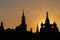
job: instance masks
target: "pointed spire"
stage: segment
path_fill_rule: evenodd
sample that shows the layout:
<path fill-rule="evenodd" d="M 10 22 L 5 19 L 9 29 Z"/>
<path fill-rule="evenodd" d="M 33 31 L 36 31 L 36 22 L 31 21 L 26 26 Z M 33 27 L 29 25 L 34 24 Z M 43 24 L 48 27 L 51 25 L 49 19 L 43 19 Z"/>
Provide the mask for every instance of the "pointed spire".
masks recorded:
<path fill-rule="evenodd" d="M 53 24 L 54 25 L 56 25 L 55 20 Z"/>
<path fill-rule="evenodd" d="M 24 11 L 23 9 L 22 19 L 21 23 L 24 24 L 25 24 L 25 20 Z"/>
<path fill-rule="evenodd" d="M 46 14 L 46 15 L 48 19 L 48 11 Z"/>
<path fill-rule="evenodd" d="M 45 24 L 50 24 L 50 22 L 48 16 L 48 11 L 46 14 L 46 19 Z"/>
<path fill-rule="evenodd" d="M 24 15 L 24 9 L 23 11 L 23 17 Z"/>
<path fill-rule="evenodd" d="M 38 23 L 37 22 L 37 27 L 36 31 L 38 34 L 39 30 L 38 27 Z"/>
<path fill-rule="evenodd" d="M 38 24 L 37 22 L 37 26 L 38 28 Z"/>
<path fill-rule="evenodd" d="M 24 14 L 24 9 L 23 12 Z"/>
<path fill-rule="evenodd" d="M 32 32 L 32 27 L 30 30 L 31 34 Z"/>

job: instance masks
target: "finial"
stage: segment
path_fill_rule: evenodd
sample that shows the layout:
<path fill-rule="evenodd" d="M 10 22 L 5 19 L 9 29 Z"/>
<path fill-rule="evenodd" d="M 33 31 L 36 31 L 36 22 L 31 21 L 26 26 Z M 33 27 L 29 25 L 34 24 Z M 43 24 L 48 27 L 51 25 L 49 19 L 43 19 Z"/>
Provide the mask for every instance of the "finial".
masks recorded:
<path fill-rule="evenodd" d="M 47 18 L 48 16 L 48 11 L 46 14 Z"/>
<path fill-rule="evenodd" d="M 23 12 L 24 14 L 24 9 Z"/>
<path fill-rule="evenodd" d="M 24 9 L 23 11 L 23 17 L 24 15 Z"/>
<path fill-rule="evenodd" d="M 48 16 L 48 11 L 47 14 Z"/>

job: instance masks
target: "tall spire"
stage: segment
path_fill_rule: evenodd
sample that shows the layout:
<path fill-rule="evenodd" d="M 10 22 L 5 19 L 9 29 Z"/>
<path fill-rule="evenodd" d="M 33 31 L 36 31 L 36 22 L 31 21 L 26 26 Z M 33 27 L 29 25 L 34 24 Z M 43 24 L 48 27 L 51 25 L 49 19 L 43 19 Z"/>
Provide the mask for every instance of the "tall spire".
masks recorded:
<path fill-rule="evenodd" d="M 20 30 L 24 32 L 25 32 L 27 27 L 24 14 L 24 9 L 23 11 L 21 21 L 21 23 L 20 28 L 21 26 Z"/>
<path fill-rule="evenodd" d="M 22 24 L 25 24 L 25 20 L 24 11 L 23 9 L 22 21 Z"/>
<path fill-rule="evenodd" d="M 48 11 L 46 14 L 46 15 L 48 19 Z"/>
<path fill-rule="evenodd" d="M 23 11 L 23 18 L 24 16 L 24 9 Z"/>
<path fill-rule="evenodd" d="M 37 22 L 37 27 L 36 31 L 38 34 L 39 30 L 38 27 L 38 23 Z"/>
<path fill-rule="evenodd" d="M 50 24 L 50 22 L 48 16 L 48 11 L 46 14 L 46 19 L 45 24 Z"/>

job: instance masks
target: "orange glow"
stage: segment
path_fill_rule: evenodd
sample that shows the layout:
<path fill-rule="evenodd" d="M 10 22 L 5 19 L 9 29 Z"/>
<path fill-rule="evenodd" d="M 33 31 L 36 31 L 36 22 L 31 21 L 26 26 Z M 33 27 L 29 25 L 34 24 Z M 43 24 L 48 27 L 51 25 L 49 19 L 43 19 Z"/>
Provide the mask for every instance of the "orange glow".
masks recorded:
<path fill-rule="evenodd" d="M 34 33 L 36 30 L 37 22 L 38 20 L 38 23 L 39 27 L 41 26 L 39 25 L 43 22 L 44 24 L 46 16 L 46 12 L 48 12 L 50 21 L 50 23 L 53 23 L 55 21 L 57 25 L 59 30 L 60 30 L 60 2 L 57 0 L 53 1 L 55 0 L 48 0 L 50 1 L 45 0 L 41 1 L 42 0 L 26 0 L 28 1 L 24 0 L 25 1 L 19 0 L 12 0 L 14 1 L 10 0 L 6 0 L 4 1 L 0 0 L 0 21 L 3 21 L 4 23 L 4 27 L 5 29 L 9 28 L 13 29 L 11 28 L 15 29 L 16 27 L 17 26 L 21 24 L 22 8 L 23 9 L 25 10 L 24 14 L 25 13 L 27 28 L 29 29 L 26 29 L 30 31 L 30 29 L 31 27 Z M 39 28 L 39 29 L 40 29 L 40 28 Z"/>

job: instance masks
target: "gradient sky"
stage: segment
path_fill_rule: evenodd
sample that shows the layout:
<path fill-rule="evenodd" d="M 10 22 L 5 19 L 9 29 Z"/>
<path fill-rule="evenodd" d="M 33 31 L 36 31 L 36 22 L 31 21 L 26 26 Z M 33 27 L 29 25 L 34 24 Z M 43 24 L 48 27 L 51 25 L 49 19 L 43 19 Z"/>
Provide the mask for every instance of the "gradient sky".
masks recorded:
<path fill-rule="evenodd" d="M 10 28 L 12 28 L 10 29 L 17 27 L 15 26 L 20 25 L 21 21 L 22 12 L 24 11 L 22 11 L 24 8 L 25 12 L 24 10 L 25 13 L 26 21 L 28 29 L 26 30 L 30 30 L 31 26 L 33 30 L 33 32 L 35 32 L 37 24 L 37 21 L 39 26 L 40 26 L 41 22 L 44 22 L 46 17 L 46 13 L 48 10 L 49 16 L 49 18 L 52 24 L 54 21 L 56 22 L 59 29 L 60 31 L 60 0 L 0 0 L 0 22 L 3 21 L 4 23 L 4 27 L 5 29 Z"/>

